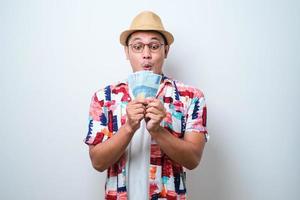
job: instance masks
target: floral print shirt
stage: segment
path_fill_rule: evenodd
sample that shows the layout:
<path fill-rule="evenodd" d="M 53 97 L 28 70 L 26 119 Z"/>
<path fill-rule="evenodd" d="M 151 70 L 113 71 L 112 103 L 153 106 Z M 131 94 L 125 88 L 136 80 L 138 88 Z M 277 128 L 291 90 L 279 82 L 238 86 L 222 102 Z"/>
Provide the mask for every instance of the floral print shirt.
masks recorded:
<path fill-rule="evenodd" d="M 205 135 L 206 140 L 208 140 L 208 135 L 206 125 L 207 110 L 203 93 L 199 90 L 193 87 L 185 85 L 181 82 L 163 76 L 156 98 L 160 99 L 166 109 L 167 115 L 162 122 L 161 125 L 175 137 L 183 139 L 184 135 L 190 132 L 195 132 Z M 97 91 L 92 98 L 89 113 L 89 128 L 88 133 L 85 139 L 85 143 L 89 145 L 94 145 L 104 142 L 112 137 L 126 121 L 126 107 L 131 98 L 129 94 L 127 81 L 124 81 L 117 84 L 108 86 Z M 177 200 L 182 200 L 186 199 L 186 177 L 185 168 L 171 159 L 163 152 L 155 141 L 151 139 L 150 156 L 149 181 L 149 199 L 154 200 L 158 199 Z M 105 187 L 105 199 L 110 200 L 127 199 L 126 178 L 126 172 L 127 152 L 125 152 L 118 161 L 107 169 L 107 177 Z"/>

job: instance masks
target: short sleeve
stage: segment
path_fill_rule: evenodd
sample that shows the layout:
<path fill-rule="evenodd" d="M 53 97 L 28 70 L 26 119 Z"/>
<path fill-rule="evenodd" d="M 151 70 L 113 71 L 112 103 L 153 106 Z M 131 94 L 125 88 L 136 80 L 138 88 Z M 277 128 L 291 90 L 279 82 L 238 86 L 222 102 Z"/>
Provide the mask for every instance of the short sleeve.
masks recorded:
<path fill-rule="evenodd" d="M 206 125 L 207 119 L 207 108 L 204 95 L 203 94 L 200 90 L 196 90 L 196 91 L 194 95 L 188 108 L 187 115 L 186 125 L 185 132 L 197 132 L 202 133 L 205 135 L 206 141 L 208 141 L 209 137 Z"/>
<path fill-rule="evenodd" d="M 104 142 L 109 137 L 109 133 L 107 123 L 107 112 L 104 106 L 104 100 L 99 99 L 98 95 L 96 95 L 100 93 L 98 92 L 92 96 L 89 112 L 88 125 L 88 131 L 87 135 L 85 139 L 85 143 L 89 145 L 95 145 L 99 143 Z"/>

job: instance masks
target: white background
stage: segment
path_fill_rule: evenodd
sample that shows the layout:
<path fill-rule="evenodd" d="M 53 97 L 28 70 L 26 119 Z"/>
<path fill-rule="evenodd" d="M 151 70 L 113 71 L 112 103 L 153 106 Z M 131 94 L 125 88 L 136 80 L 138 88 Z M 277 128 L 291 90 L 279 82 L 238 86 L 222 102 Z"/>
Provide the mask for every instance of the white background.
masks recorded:
<path fill-rule="evenodd" d="M 82 142 L 87 132 L 89 103 L 92 95 L 96 90 L 108 84 L 127 77 L 131 70 L 130 66 L 118 41 L 120 32 L 128 27 L 133 17 L 143 10 L 151 10 L 160 14 L 166 29 L 174 34 L 175 40 L 165 65 L 165 74 L 202 89 L 205 94 L 208 108 L 208 127 L 211 139 L 207 146 L 200 166 L 195 170 L 188 173 L 188 190 L 191 200 L 291 200 L 300 198 L 299 113 L 300 37 L 300 2 L 291 0 L 201 0 L 169 1 L 165 0 L 87 1 L 71 0 L 41 1 L 1 0 L 0 5 L 0 131 L 1 136 L 0 155 L 0 200 L 67 200 L 92 200 L 103 199 L 103 193 L 105 173 L 98 173 L 91 166 L 88 154 L 88 147 Z"/>

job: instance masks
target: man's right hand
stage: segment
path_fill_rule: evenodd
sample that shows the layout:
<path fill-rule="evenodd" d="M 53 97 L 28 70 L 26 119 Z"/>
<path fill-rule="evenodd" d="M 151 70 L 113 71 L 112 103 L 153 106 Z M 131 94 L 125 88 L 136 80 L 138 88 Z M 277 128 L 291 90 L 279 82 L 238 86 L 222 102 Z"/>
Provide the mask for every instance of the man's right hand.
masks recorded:
<path fill-rule="evenodd" d="M 123 154 L 132 138 L 132 137 L 135 132 L 140 126 L 140 121 L 144 118 L 146 101 L 144 100 L 136 100 L 128 103 L 126 110 L 127 118 L 126 122 L 123 126 L 118 129 L 118 133 L 113 135 L 110 139 L 96 145 L 91 145 L 89 150 L 93 166 L 97 170 L 101 172 L 105 170 L 110 166 L 117 162 Z"/>
<path fill-rule="evenodd" d="M 145 112 L 146 108 L 145 106 L 146 102 L 144 99 L 136 99 L 138 100 L 134 100 L 128 103 L 126 110 L 127 118 L 125 125 L 131 133 L 133 133 L 140 127 L 140 123 L 142 119 L 144 119 Z"/>

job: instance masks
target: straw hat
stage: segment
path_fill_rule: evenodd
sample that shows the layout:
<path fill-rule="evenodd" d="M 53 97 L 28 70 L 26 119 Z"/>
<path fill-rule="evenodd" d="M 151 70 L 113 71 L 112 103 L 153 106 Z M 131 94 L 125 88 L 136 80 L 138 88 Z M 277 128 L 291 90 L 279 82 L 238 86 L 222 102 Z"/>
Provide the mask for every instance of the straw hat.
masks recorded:
<path fill-rule="evenodd" d="M 137 31 L 157 31 L 161 33 L 166 39 L 169 46 L 173 43 L 174 39 L 172 34 L 164 29 L 162 22 L 159 16 L 156 14 L 150 11 L 144 11 L 137 15 L 133 20 L 129 29 L 122 32 L 120 36 L 120 43 L 125 46 L 126 46 L 126 41 L 129 35 Z"/>

